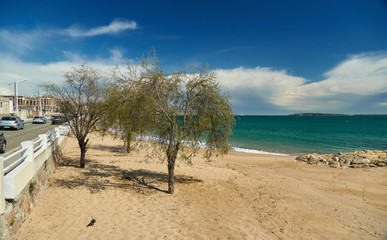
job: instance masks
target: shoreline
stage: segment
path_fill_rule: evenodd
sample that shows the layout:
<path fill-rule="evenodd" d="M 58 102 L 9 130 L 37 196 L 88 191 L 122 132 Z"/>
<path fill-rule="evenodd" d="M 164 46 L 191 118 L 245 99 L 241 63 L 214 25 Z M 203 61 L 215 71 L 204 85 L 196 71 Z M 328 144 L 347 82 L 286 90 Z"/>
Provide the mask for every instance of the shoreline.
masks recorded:
<path fill-rule="evenodd" d="M 174 195 L 166 194 L 167 186 L 167 166 L 158 159 L 145 159 L 146 148 L 139 152 L 127 154 L 123 149 L 120 141 L 114 140 L 109 136 L 101 137 L 95 134 L 90 134 L 91 145 L 86 155 L 88 161 L 84 170 L 79 168 L 79 151 L 75 138 L 69 138 L 62 166 L 58 167 L 49 184 L 21 231 L 20 239 L 128 239 L 173 239 L 342 239 L 380 239 L 386 235 L 387 203 L 387 168 L 359 169 L 338 169 L 319 167 L 297 162 L 294 157 L 235 152 L 207 161 L 199 154 L 192 160 L 192 166 L 177 160 L 175 170 L 176 178 Z M 86 227 L 93 217 L 97 221 L 93 227 Z"/>
<path fill-rule="evenodd" d="M 369 151 L 375 152 L 380 151 L 387 151 L 387 149 L 385 150 L 379 149 L 375 149 L 371 150 L 367 149 L 356 150 L 348 152 L 341 152 L 335 153 L 337 152 L 325 153 L 315 153 L 317 152 L 302 153 L 294 155 L 290 154 L 273 152 L 269 152 L 261 150 L 251 149 L 239 147 L 232 147 L 232 151 L 231 149 L 230 152 L 250 153 L 257 154 L 269 155 L 276 156 L 285 156 L 297 158 L 298 156 L 315 154 L 322 155 L 342 154 L 346 154 L 354 152 Z"/>
<path fill-rule="evenodd" d="M 284 156 L 297 157 L 289 154 L 278 153 L 272 152 L 268 152 L 260 150 L 250 149 L 238 147 L 232 147 L 232 152 L 250 153 L 257 154 L 269 155 L 278 156 Z"/>

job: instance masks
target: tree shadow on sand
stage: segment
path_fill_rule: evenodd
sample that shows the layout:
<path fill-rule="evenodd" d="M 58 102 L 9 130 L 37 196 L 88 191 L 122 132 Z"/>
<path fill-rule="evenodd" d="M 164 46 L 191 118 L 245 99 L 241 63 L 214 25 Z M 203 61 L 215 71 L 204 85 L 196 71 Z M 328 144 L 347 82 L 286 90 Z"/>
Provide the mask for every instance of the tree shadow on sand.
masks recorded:
<path fill-rule="evenodd" d="M 100 144 L 94 144 L 89 147 L 89 149 L 99 150 L 111 152 L 116 153 L 120 153 L 127 154 L 123 146 L 118 146 L 120 145 L 114 146 L 108 146 Z"/>
<path fill-rule="evenodd" d="M 74 159 L 64 158 L 60 167 L 69 168 L 78 168 L 82 172 L 77 176 L 72 176 L 71 178 L 57 179 L 52 184 L 61 187 L 74 188 L 85 187 L 93 193 L 110 188 L 115 188 L 124 189 L 147 195 L 155 193 L 155 191 L 167 193 L 168 192 L 160 187 L 167 187 L 168 179 L 168 174 L 141 169 L 135 170 L 125 170 L 113 165 L 102 164 L 95 161 L 88 161 L 86 168 L 82 169 L 79 166 L 79 162 Z M 175 184 L 190 184 L 199 182 L 203 182 L 200 180 L 190 176 L 180 175 L 175 175 Z"/>
<path fill-rule="evenodd" d="M 62 157 L 58 163 L 58 167 L 59 166 L 69 167 L 80 168 L 80 163 L 79 159 L 73 159 L 69 157 Z"/>

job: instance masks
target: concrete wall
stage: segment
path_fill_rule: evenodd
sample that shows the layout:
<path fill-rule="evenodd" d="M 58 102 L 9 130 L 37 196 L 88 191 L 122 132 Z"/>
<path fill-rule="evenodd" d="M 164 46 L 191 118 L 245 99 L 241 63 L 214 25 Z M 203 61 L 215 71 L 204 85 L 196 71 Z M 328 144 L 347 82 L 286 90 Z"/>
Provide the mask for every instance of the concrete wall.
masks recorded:
<path fill-rule="evenodd" d="M 4 97 L 0 97 L 0 114 L 4 115 L 9 114 L 9 99 Z"/>
<path fill-rule="evenodd" d="M 65 145 L 67 140 L 65 136 L 59 136 L 56 141 L 47 146 L 36 151 L 33 159 L 27 159 L 20 165 L 10 172 L 2 179 L 1 183 L 0 200 L 4 204 L 0 204 L 1 212 L 3 212 L 0 217 L 0 239 L 2 240 L 17 239 L 23 223 L 28 219 L 32 209 L 38 201 L 39 197 L 43 192 L 47 185 L 50 177 L 56 168 L 56 164 L 61 157 L 61 153 Z M 30 154 L 34 155 L 32 142 L 24 142 L 24 147 L 26 147 Z M 43 135 L 38 136 L 47 143 L 47 135 Z M 0 174 L 3 174 L 3 164 L 0 164 Z M 1 195 L 4 192 L 2 197 Z"/>

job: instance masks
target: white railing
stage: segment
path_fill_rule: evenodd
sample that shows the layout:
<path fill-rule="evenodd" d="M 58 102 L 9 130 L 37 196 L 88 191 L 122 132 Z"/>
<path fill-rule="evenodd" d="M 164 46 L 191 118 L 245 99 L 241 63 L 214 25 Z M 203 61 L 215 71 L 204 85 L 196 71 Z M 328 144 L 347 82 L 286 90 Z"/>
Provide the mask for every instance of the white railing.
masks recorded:
<path fill-rule="evenodd" d="M 4 159 L 3 163 L 4 167 L 4 175 L 5 175 L 11 171 L 11 170 L 17 166 L 27 158 L 27 157 L 26 153 L 25 155 L 26 149 L 20 149 L 9 155 L 5 158 Z M 16 160 L 15 157 L 18 157 Z"/>
<path fill-rule="evenodd" d="M 0 157 L 0 176 L 1 180 L 0 187 L 0 214 L 4 213 L 5 209 L 5 199 L 15 199 L 25 188 L 47 160 L 50 158 L 56 146 L 61 144 L 65 136 L 69 131 L 69 126 L 59 126 L 46 134 L 42 134 L 32 141 L 26 141 L 21 143 L 21 148 L 4 157 Z"/>

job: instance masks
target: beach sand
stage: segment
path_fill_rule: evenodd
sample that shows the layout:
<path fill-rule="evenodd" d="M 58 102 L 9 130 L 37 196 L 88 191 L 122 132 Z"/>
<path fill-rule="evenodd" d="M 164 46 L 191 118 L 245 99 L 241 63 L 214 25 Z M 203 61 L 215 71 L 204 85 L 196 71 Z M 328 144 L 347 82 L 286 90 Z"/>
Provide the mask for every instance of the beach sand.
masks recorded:
<path fill-rule="evenodd" d="M 91 144 L 86 156 L 88 161 L 85 169 L 79 168 L 79 149 L 74 138 L 69 138 L 65 149 L 63 165 L 59 166 L 22 229 L 19 239 L 197 239 L 373 239 L 382 239 L 386 237 L 387 223 L 387 168 L 351 169 L 338 169 L 314 166 L 296 162 L 293 157 L 241 153 L 233 152 L 208 162 L 200 155 L 194 158 L 192 166 L 177 160 L 175 171 L 176 176 L 175 195 L 167 194 L 167 165 L 158 159 L 145 159 L 145 152 L 126 154 L 119 140 L 113 140 L 109 135 L 102 138 L 97 134 L 90 134 Z M 96 221 L 94 226 L 86 227 L 93 217 Z"/>

